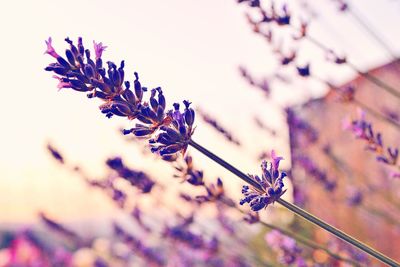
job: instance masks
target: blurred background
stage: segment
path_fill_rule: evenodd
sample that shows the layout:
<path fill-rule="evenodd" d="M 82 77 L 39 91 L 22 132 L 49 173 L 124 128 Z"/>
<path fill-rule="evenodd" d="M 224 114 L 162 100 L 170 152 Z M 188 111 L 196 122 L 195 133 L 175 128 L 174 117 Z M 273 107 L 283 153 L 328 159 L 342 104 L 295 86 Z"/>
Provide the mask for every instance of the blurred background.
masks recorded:
<path fill-rule="evenodd" d="M 80 236 L 98 241 L 84 247 L 100 252 L 113 243 L 106 239 L 111 233 L 111 222 L 118 220 L 139 233 L 141 228 L 130 224 L 127 209 L 121 209 L 107 193 L 87 184 L 82 174 L 95 180 L 104 178 L 109 169 L 105 163 L 108 158 L 120 156 L 129 167 L 146 173 L 157 182 L 156 194 L 141 194 L 130 190 L 128 210 L 138 206 L 151 213 L 148 222 L 157 229 L 174 220 L 177 212 L 187 216 L 193 212 L 187 203 L 179 204 L 179 192 L 195 195 L 204 192 L 172 177 L 176 170 L 168 163 L 146 152 L 145 142 L 121 135 L 120 129 L 132 127 L 133 123 L 123 118 L 108 119 L 98 112 L 99 100 L 86 98 L 83 94 L 67 89 L 57 90 L 57 79 L 43 69 L 54 60 L 44 53 L 47 37 L 52 36 L 54 48 L 62 54 L 67 45 L 63 40 L 68 37 L 75 41 L 81 35 L 86 47 L 91 49 L 93 40 L 107 46 L 102 59 L 118 62 L 125 60 L 126 79 L 132 81 L 134 71 L 138 72 L 142 83 L 150 88 L 161 86 L 167 98 L 167 104 L 188 99 L 198 111 L 194 139 L 245 173 L 260 174 L 260 156 L 268 158 L 271 148 L 285 158 L 281 168 L 291 172 L 295 178 L 287 182 L 288 191 L 283 198 L 296 202 L 322 218 L 399 260 L 396 249 L 399 245 L 399 180 L 391 177 L 392 169 L 376 161 L 373 152 L 365 150 L 365 144 L 341 128 L 345 117 L 356 118 L 359 105 L 338 100 L 333 89 L 355 87 L 357 99 L 379 116 L 365 115 L 383 136 L 385 145 L 399 146 L 400 107 L 397 99 L 374 83 L 364 73 L 370 73 L 399 90 L 400 86 L 398 56 L 400 47 L 399 20 L 400 2 L 395 0 L 375 1 L 348 1 L 348 11 L 340 10 L 344 2 L 328 0 L 317 1 L 287 1 L 293 27 L 273 26 L 273 42 L 266 41 L 248 18 L 258 19 L 259 13 L 246 2 L 205 0 L 195 1 L 170 0 L 166 1 L 12 1 L 0 3 L 2 78 L 2 127 L 0 143 L 0 229 L 10 235 L 1 239 L 4 250 L 11 237 L 37 228 L 42 238 L 48 230 L 39 214 L 43 213 L 74 229 Z M 328 243 L 332 237 L 313 228 L 276 205 L 260 213 L 263 220 L 302 232 L 317 243 Z M 226 191 L 235 202 L 240 200 L 241 181 L 202 155 L 189 148 L 197 169 L 204 169 L 206 183 L 214 183 L 217 176 L 221 177 Z M 273 266 L 283 264 L 267 250 L 268 245 L 263 239 L 265 232 L 260 226 L 250 227 L 251 236 L 243 235 L 246 225 L 237 229 L 238 235 L 255 245 L 251 251 Z M 318 131 L 317 140 L 303 142 L 295 146 L 288 108 Z M 217 212 L 207 207 L 196 218 L 199 230 L 204 223 L 213 230 L 218 228 Z M 200 113 L 215 119 L 239 141 L 240 145 L 230 142 L 201 117 Z M 338 55 L 347 57 L 349 64 L 335 64 L 314 39 L 330 48 Z M 55 161 L 46 147 L 49 143 L 60 151 L 68 164 L 62 165 Z M 329 178 L 320 186 L 315 169 L 305 156 L 313 159 Z M 293 40 L 302 21 L 308 21 L 307 38 Z M 327 257 L 311 252 L 311 260 L 323 266 L 333 266 Z M 347 205 L 350 193 L 363 195 L 363 205 Z M 296 57 L 291 64 L 282 64 L 282 55 L 288 55 L 296 50 Z M 311 75 L 304 78 L 296 68 L 310 64 Z M 75 255 L 73 266 L 91 266 L 93 260 L 77 260 Z M 113 261 L 110 256 L 106 261 L 111 266 L 125 266 L 120 259 Z M 6 252 L 0 252 L 0 266 L 8 266 Z M 283 11 L 284 1 L 274 1 L 279 14 Z M 242 225 L 240 214 L 231 214 L 233 222 Z M 146 266 L 144 258 L 137 262 L 133 261 L 132 266 Z M 249 266 L 261 266 L 260 262 L 248 260 Z M 295 191 L 307 192 L 300 201 Z M 327 181 L 334 183 L 337 190 L 330 190 Z M 128 185 L 121 182 L 117 187 L 127 190 Z M 263 6 L 268 7 L 272 1 L 262 1 Z M 41 266 L 22 263 L 14 266 Z M 68 244 L 66 251 L 74 251 L 73 246 Z M 72 170 L 78 165 L 83 173 Z M 57 244 L 66 242 L 55 238 Z M 218 266 L 235 266 L 226 263 Z"/>

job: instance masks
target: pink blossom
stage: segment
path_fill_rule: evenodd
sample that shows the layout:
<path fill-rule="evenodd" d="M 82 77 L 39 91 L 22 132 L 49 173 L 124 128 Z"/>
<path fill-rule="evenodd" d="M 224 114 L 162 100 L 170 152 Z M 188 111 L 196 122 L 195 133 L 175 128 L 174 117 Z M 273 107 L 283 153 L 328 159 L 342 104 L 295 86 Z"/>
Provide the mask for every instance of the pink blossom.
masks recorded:
<path fill-rule="evenodd" d="M 45 42 L 47 46 L 47 50 L 46 48 L 45 54 L 48 54 L 55 58 L 59 58 L 60 57 L 56 52 L 52 45 L 52 39 L 50 36 L 46 42 L 45 40 Z"/>
<path fill-rule="evenodd" d="M 98 43 L 97 43 L 94 41 L 93 40 L 94 47 L 96 58 L 96 59 L 101 58 L 102 54 L 102 53 L 107 47 L 108 46 L 103 46 L 102 42 Z"/>

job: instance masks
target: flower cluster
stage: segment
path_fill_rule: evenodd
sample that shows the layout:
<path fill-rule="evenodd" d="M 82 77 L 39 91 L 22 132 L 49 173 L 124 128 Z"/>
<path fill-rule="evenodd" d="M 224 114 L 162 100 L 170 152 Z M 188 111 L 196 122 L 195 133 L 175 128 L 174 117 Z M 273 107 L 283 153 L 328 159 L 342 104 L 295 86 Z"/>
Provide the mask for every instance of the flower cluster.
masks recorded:
<path fill-rule="evenodd" d="M 365 113 L 361 110 L 359 110 L 359 118 L 351 121 L 346 121 L 344 124 L 344 128 L 349 130 L 353 132 L 356 138 L 364 140 L 367 142 L 367 149 L 376 153 L 377 154 L 376 159 L 388 165 L 396 165 L 399 157 L 399 152 L 398 148 L 389 147 L 385 148 L 383 144 L 382 136 L 380 132 L 375 132 L 373 128 L 372 123 L 367 121 L 365 118 Z"/>
<path fill-rule="evenodd" d="M 261 178 L 256 175 L 251 175 L 249 176 L 261 186 L 262 190 L 252 187 L 251 188 L 247 185 L 243 185 L 242 191 L 244 198 L 240 200 L 240 205 L 247 203 L 249 203 L 250 207 L 253 211 L 258 211 L 279 199 L 285 192 L 287 190 L 283 190 L 284 185 L 283 182 L 284 177 L 286 177 L 286 172 L 279 172 L 279 163 L 284 158 L 276 156 L 274 151 L 271 151 L 272 162 L 263 161 L 261 165 L 262 170 L 262 174 Z"/>
<path fill-rule="evenodd" d="M 144 193 L 149 193 L 152 189 L 155 183 L 153 180 L 151 180 L 147 174 L 141 171 L 136 171 L 130 168 L 129 168 L 125 165 L 120 157 L 114 157 L 116 158 L 111 158 L 106 161 L 106 163 L 108 167 L 117 172 L 120 177 L 126 180 L 133 186 L 139 189 Z"/>
<path fill-rule="evenodd" d="M 160 87 L 150 90 L 150 97 L 148 102 L 143 100 L 144 93 L 149 90 L 143 87 L 136 72 L 132 91 L 130 81 L 125 81 L 124 60 L 120 63 L 119 67 L 111 61 L 107 61 L 107 70 L 103 65 L 102 54 L 106 47 L 99 43 L 94 42 L 95 59 L 91 58 L 90 50 L 83 46 L 82 38 L 79 37 L 77 47 L 68 37 L 64 40 L 71 46 L 66 51 L 66 59 L 60 56 L 52 46 L 52 39 L 50 38 L 46 41 L 47 47 L 46 53 L 56 59 L 56 63 L 52 63 L 44 69 L 58 74 L 54 76 L 59 81 L 58 89 L 69 88 L 81 92 L 86 92 L 89 98 L 97 97 L 105 101 L 99 108 L 110 119 L 113 115 L 125 117 L 131 120 L 136 119 L 140 122 L 133 128 L 123 131 L 124 135 L 132 133 L 139 137 L 150 137 L 154 135 L 149 141 L 152 148 L 152 152 L 156 152 L 163 156 L 173 155 L 179 152 L 185 152 L 193 132 L 193 126 L 195 114 L 188 101 L 184 101 L 185 109 L 182 113 L 179 109 L 179 104 L 175 103 L 173 110 L 166 110 L 166 100 Z"/>

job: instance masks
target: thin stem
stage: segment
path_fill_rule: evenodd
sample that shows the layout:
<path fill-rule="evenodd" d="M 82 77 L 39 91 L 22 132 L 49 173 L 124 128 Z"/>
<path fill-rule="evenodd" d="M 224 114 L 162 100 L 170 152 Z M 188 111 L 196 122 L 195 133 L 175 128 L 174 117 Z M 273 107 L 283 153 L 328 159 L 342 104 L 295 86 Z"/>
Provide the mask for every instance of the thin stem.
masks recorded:
<path fill-rule="evenodd" d="M 367 22 L 365 18 L 361 18 L 361 16 L 355 11 L 353 7 L 350 7 L 348 4 L 348 9 L 347 7 L 348 12 L 362 27 L 375 41 L 381 45 L 392 58 L 392 59 L 396 60 L 397 59 L 397 55 L 396 54 L 388 44 L 383 40 L 381 36 L 380 36 L 373 30 L 372 29 L 369 22 Z"/>
<path fill-rule="evenodd" d="M 278 199 L 277 202 L 294 213 L 298 215 L 331 233 L 337 237 L 343 240 L 365 252 L 373 257 L 390 266 L 400 267 L 400 264 L 391 259 L 383 254 L 373 249 L 352 237 L 338 229 L 332 226 L 297 206 L 286 201 L 282 199 Z M 262 190 L 262 187 L 248 176 L 224 160 L 194 141 L 190 140 L 189 144 L 194 148 L 225 168 L 249 184 L 253 186 L 257 189 Z"/>
<path fill-rule="evenodd" d="M 357 262 L 351 259 L 343 257 L 333 252 L 332 252 L 327 248 L 303 236 L 297 234 L 291 231 L 275 225 L 262 221 L 258 221 L 258 223 L 268 228 L 276 230 L 285 235 L 290 237 L 294 239 L 298 242 L 315 250 L 322 250 L 324 251 L 335 259 L 347 262 L 355 266 L 359 266 L 361 265 Z M 233 208 L 243 214 L 247 214 L 247 213 L 235 205 L 233 207 L 229 205 L 228 206 Z"/>
<path fill-rule="evenodd" d="M 351 102 L 370 113 L 370 114 L 378 119 L 384 120 L 386 122 L 390 124 L 399 130 L 400 130 L 400 124 L 396 121 L 394 120 L 389 117 L 383 115 L 376 111 L 360 101 L 358 99 L 354 98 Z M 311 77 L 320 82 L 333 89 L 337 91 L 341 88 L 325 80 L 314 75 L 315 76 L 311 76 Z"/>
<path fill-rule="evenodd" d="M 370 74 L 371 73 L 361 71 L 358 67 L 351 62 L 347 61 L 346 62 L 347 65 L 361 76 L 378 86 L 378 87 L 383 89 L 394 96 L 400 99 L 400 93 L 398 90 L 384 82 L 380 79 Z M 318 47 L 322 50 L 329 52 L 332 50 L 330 49 L 316 39 L 309 35 L 306 35 L 305 38 Z"/>
<path fill-rule="evenodd" d="M 385 116 L 374 110 L 365 104 L 361 102 L 357 99 L 354 99 L 353 102 L 361 108 L 365 110 L 372 115 L 377 118 L 385 121 L 393 126 L 399 130 L 400 130 L 400 124 L 394 120 L 389 117 Z"/>
<path fill-rule="evenodd" d="M 324 229 L 334 235 L 358 248 L 379 260 L 391 266 L 400 266 L 398 263 L 386 256 L 361 242 L 338 229 L 327 223 L 321 220 L 310 213 L 282 199 L 278 199 L 277 202 L 289 210 Z"/>

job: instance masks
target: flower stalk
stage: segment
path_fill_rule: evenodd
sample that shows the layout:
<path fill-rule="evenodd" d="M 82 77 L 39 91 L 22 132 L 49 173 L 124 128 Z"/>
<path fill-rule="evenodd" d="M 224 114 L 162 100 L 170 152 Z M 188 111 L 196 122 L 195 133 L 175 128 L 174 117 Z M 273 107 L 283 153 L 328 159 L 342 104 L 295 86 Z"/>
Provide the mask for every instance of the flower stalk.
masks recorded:
<path fill-rule="evenodd" d="M 325 222 L 315 216 L 300 208 L 295 205 L 288 202 L 282 199 L 275 200 L 283 206 L 297 215 L 310 222 L 322 228 L 327 231 L 346 242 L 356 247 L 361 250 L 380 261 L 390 266 L 400 267 L 400 264 L 385 255 L 352 237 L 349 235 Z M 262 190 L 261 186 L 247 175 L 236 168 L 224 160 L 202 146 L 191 139 L 188 144 L 220 165 L 234 174 L 249 184 L 258 189 Z"/>

